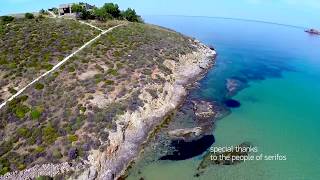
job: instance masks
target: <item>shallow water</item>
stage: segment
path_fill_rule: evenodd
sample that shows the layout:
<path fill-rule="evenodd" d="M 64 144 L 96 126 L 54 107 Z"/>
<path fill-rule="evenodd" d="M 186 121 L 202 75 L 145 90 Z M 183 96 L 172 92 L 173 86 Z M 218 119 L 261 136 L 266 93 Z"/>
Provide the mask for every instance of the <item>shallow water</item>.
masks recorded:
<path fill-rule="evenodd" d="M 211 166 L 199 177 L 194 177 L 197 167 L 201 161 L 202 155 L 189 159 L 178 161 L 162 161 L 152 155 L 152 146 L 148 148 L 129 172 L 129 179 L 138 179 L 142 177 L 148 180 L 172 179 L 176 180 L 195 179 L 320 179 L 320 156 L 318 152 L 320 145 L 320 116 L 319 112 L 320 102 L 320 37 L 307 35 L 302 29 L 271 24 L 245 21 L 196 17 L 155 16 L 145 17 L 146 22 L 168 27 L 182 33 L 196 38 L 207 44 L 213 45 L 217 49 L 218 55 L 215 66 L 201 82 L 200 88 L 192 91 L 191 96 L 195 98 L 222 102 L 231 97 L 240 103 L 236 108 L 231 108 L 231 114 L 217 122 L 213 133 L 215 141 L 213 146 L 237 145 L 248 141 L 258 148 L 259 153 L 268 155 L 281 154 L 287 157 L 287 161 L 249 161 L 232 166 Z M 246 85 L 243 89 L 233 96 L 226 93 L 226 80 L 231 78 L 239 80 Z"/>

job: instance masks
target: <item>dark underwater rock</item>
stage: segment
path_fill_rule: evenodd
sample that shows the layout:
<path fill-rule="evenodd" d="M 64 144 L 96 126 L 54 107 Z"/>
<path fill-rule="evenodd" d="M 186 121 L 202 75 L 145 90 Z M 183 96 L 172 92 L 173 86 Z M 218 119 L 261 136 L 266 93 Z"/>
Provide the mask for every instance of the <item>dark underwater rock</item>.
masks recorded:
<path fill-rule="evenodd" d="M 227 99 L 229 100 L 225 100 L 224 102 L 226 106 L 232 108 L 236 108 L 241 106 L 240 102 L 233 99 Z"/>
<path fill-rule="evenodd" d="M 218 158 L 217 160 L 213 160 L 212 157 L 213 156 L 219 157 L 220 156 L 223 154 L 225 156 L 231 156 L 229 157 L 236 156 L 248 156 L 250 151 L 249 148 L 253 146 L 250 143 L 246 142 L 234 147 L 240 147 L 246 149 L 245 151 L 240 151 L 235 149 L 237 148 L 234 148 L 230 151 L 219 153 L 214 153 L 209 151 L 204 155 L 203 159 L 199 165 L 197 169 L 197 173 L 193 176 L 198 177 L 199 177 L 203 172 L 206 168 L 212 165 L 234 165 L 242 162 L 244 161 L 238 160 L 236 160 L 232 161 L 231 158 L 229 160 L 223 159 L 222 160 Z"/>
<path fill-rule="evenodd" d="M 170 145 L 170 146 L 174 147 L 174 150 L 168 154 L 164 156 L 161 157 L 160 160 L 173 160 L 175 161 L 180 160 L 184 160 L 189 159 L 196 156 L 200 155 L 204 152 L 213 144 L 215 140 L 213 135 L 207 135 L 195 141 L 187 142 L 183 140 L 173 140 Z"/>

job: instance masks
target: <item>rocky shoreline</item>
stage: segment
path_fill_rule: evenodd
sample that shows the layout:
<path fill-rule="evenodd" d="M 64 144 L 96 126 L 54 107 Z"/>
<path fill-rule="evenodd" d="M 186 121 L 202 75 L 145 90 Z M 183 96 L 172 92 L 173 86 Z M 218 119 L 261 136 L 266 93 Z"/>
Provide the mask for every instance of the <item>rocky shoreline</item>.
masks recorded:
<path fill-rule="evenodd" d="M 180 57 L 179 64 L 168 60 L 165 61 L 165 65 L 172 70 L 173 73 L 171 78 L 172 79 L 165 83 L 163 93 L 159 94 L 159 98 L 151 100 L 147 95 L 142 93 L 141 97 L 148 102 L 143 108 L 130 114 L 127 113 L 120 118 L 117 125 L 117 131 L 109 134 L 110 143 L 106 151 L 93 153 L 90 157 L 92 166 L 78 176 L 79 179 L 117 179 L 123 174 L 131 162 L 134 161 L 142 149 L 142 145 L 146 142 L 149 136 L 157 125 L 161 124 L 164 118 L 178 107 L 184 100 L 187 94 L 187 86 L 193 83 L 201 77 L 212 65 L 216 52 L 213 50 L 197 41 L 190 40 L 196 47 L 198 51 Z"/>
<path fill-rule="evenodd" d="M 116 131 L 109 134 L 109 140 L 105 145 L 106 147 L 104 151 L 95 150 L 89 155 L 88 160 L 82 163 L 76 164 L 63 163 L 59 164 L 47 164 L 41 165 L 22 171 L 8 173 L 0 178 L 1 179 L 31 179 L 40 176 L 54 176 L 71 172 L 76 172 L 69 178 L 74 179 L 117 179 L 123 175 L 128 167 L 137 157 L 141 151 L 143 145 L 148 139 L 155 129 L 166 117 L 183 103 L 188 92 L 188 87 L 201 78 L 213 64 L 216 53 L 213 49 L 206 46 L 197 41 L 190 39 L 190 43 L 194 45 L 197 51 L 181 56 L 178 62 L 167 60 L 164 63 L 173 73 L 163 85 L 163 92 L 159 94 L 159 98 L 153 99 L 147 91 L 143 91 L 139 97 L 146 102 L 143 107 L 131 113 L 126 113 L 118 118 Z"/>

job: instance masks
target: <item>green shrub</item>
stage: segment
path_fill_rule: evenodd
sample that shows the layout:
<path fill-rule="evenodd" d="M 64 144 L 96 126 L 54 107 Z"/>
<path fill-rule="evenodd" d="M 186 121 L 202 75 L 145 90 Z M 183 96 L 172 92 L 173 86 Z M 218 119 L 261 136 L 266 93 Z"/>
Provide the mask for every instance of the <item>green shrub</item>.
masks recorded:
<path fill-rule="evenodd" d="M 141 17 L 137 15 L 134 9 L 128 8 L 128 9 L 122 12 L 121 14 L 123 18 L 129 21 L 134 22 L 142 22 Z"/>
<path fill-rule="evenodd" d="M 76 70 L 73 66 L 69 66 L 71 67 L 68 67 L 68 72 L 70 72 L 70 73 L 75 71 Z"/>
<path fill-rule="evenodd" d="M 79 13 L 83 11 L 84 9 L 84 7 L 82 5 L 78 4 L 73 4 L 71 7 L 72 12 L 78 12 Z"/>
<path fill-rule="evenodd" d="M 41 67 L 46 70 L 48 71 L 52 69 L 54 66 L 54 65 L 47 63 L 46 63 L 41 66 Z"/>
<path fill-rule="evenodd" d="M 34 151 L 37 153 L 41 153 L 45 151 L 45 147 L 41 146 L 37 146 Z"/>
<path fill-rule="evenodd" d="M 117 76 L 118 74 L 118 73 L 116 69 L 108 69 L 107 74 L 114 75 L 112 76 Z"/>
<path fill-rule="evenodd" d="M 8 61 L 4 59 L 0 59 L 0 65 L 3 65 L 8 64 Z"/>
<path fill-rule="evenodd" d="M 18 128 L 17 131 L 18 135 L 21 137 L 27 138 L 31 136 L 32 133 L 31 132 L 28 128 L 22 127 L 20 128 Z"/>
<path fill-rule="evenodd" d="M 77 135 L 70 135 L 69 134 L 68 139 L 71 143 L 77 141 L 78 139 Z"/>
<path fill-rule="evenodd" d="M 39 119 L 41 115 L 41 111 L 40 108 L 33 108 L 30 114 L 32 119 L 35 120 Z"/>
<path fill-rule="evenodd" d="M 13 89 L 15 88 L 9 87 L 8 90 L 11 94 L 16 94 L 17 92 L 17 90 Z"/>
<path fill-rule="evenodd" d="M 13 21 L 15 18 L 11 16 L 1 16 L 1 18 L 0 18 L 3 23 L 3 24 L 7 24 Z"/>
<path fill-rule="evenodd" d="M 44 85 L 40 83 L 36 83 L 34 87 L 35 87 L 36 90 L 42 90 L 44 87 Z"/>
<path fill-rule="evenodd" d="M 5 141 L 1 143 L 0 146 L 0 157 L 7 153 L 8 152 L 13 148 L 13 143 L 10 141 Z"/>
<path fill-rule="evenodd" d="M 15 109 L 15 115 L 19 118 L 21 119 L 25 117 L 25 116 L 30 110 L 30 108 L 28 106 L 24 105 L 17 105 L 17 107 Z"/>
<path fill-rule="evenodd" d="M 57 131 L 49 124 L 47 126 L 42 129 L 43 139 L 46 142 L 44 143 L 51 144 L 58 138 L 58 136 Z"/>
<path fill-rule="evenodd" d="M 0 169 L 0 175 L 3 175 L 10 171 L 10 168 L 6 166 Z"/>
<path fill-rule="evenodd" d="M 10 164 L 8 160 L 9 159 L 0 158 L 0 175 L 3 175 L 10 171 L 10 167 L 9 169 L 10 166 Z"/>
<path fill-rule="evenodd" d="M 96 84 L 97 83 L 101 82 L 103 79 L 103 74 L 97 74 L 95 75 L 94 76 Z"/>
<path fill-rule="evenodd" d="M 25 169 L 26 167 L 26 165 L 21 163 L 21 164 L 18 165 L 18 168 L 20 171 Z"/>
<path fill-rule="evenodd" d="M 26 95 L 22 95 L 22 96 L 18 98 L 19 102 L 25 102 L 28 98 L 28 96 Z"/>
<path fill-rule="evenodd" d="M 113 85 L 114 83 L 114 81 L 112 80 L 105 80 L 105 84 L 108 85 Z"/>
<path fill-rule="evenodd" d="M 25 18 L 28 19 L 34 19 L 34 15 L 31 13 L 25 13 Z"/>

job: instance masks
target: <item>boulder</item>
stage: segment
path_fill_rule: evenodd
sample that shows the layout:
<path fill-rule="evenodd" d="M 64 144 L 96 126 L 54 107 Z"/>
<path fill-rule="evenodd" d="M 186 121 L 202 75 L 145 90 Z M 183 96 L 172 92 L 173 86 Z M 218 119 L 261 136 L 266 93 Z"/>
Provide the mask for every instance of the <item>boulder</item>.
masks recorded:
<path fill-rule="evenodd" d="M 204 134 L 203 128 L 199 127 L 197 127 L 193 128 L 179 129 L 173 130 L 168 132 L 169 137 L 172 139 L 182 139 L 186 141 L 188 141 L 196 139 L 200 137 Z"/>

